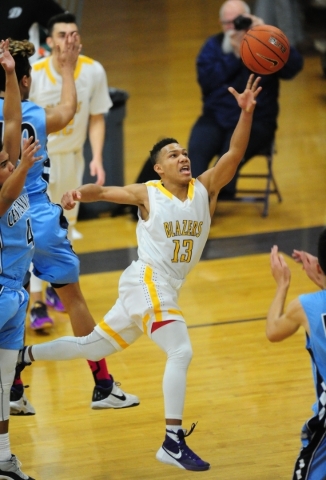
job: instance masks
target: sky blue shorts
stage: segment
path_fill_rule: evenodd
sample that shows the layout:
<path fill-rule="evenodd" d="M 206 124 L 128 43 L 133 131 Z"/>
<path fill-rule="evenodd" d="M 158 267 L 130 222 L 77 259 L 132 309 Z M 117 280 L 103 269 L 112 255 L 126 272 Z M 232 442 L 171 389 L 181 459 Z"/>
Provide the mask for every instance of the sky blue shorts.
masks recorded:
<path fill-rule="evenodd" d="M 324 425 L 325 418 L 319 418 L 318 415 L 314 418 L 314 423 L 310 418 L 310 429 L 308 429 L 306 424 L 303 426 L 301 435 L 302 439 L 302 448 L 296 462 L 293 475 L 293 480 L 326 480 L 326 429 Z"/>
<path fill-rule="evenodd" d="M 0 348 L 4 349 L 17 350 L 23 348 L 24 342 L 25 319 L 29 296 L 25 289 L 17 290 L 13 290 L 6 287 L 0 286 Z"/>
<path fill-rule="evenodd" d="M 65 284 L 77 282 L 79 278 L 80 262 L 78 257 L 72 248 L 71 242 L 67 239 L 68 227 L 68 223 L 63 213 L 63 209 L 58 205 L 51 202 L 46 194 L 34 194 L 29 196 L 30 202 L 32 223 L 35 245 L 35 251 L 33 259 L 34 268 L 33 273 L 38 277 L 50 283 L 59 284 Z"/>

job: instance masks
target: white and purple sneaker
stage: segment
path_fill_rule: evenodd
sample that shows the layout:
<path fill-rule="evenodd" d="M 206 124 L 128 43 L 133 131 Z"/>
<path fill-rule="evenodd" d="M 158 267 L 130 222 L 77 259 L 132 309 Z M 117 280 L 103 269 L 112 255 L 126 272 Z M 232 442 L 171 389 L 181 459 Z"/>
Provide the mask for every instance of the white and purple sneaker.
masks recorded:
<path fill-rule="evenodd" d="M 179 468 L 194 471 L 204 471 L 210 469 L 210 464 L 204 461 L 193 452 L 186 444 L 185 437 L 190 435 L 197 424 L 192 424 L 190 431 L 186 434 L 186 430 L 181 429 L 177 431 L 177 433 L 167 430 L 167 432 L 178 437 L 178 441 L 172 439 L 167 433 L 161 448 L 158 451 L 156 455 L 157 460 L 167 464 L 179 467 Z"/>
<path fill-rule="evenodd" d="M 36 301 L 30 310 L 30 326 L 32 330 L 44 330 L 53 327 L 54 323 L 53 319 L 48 315 L 47 308 L 44 303 L 40 301 Z"/>

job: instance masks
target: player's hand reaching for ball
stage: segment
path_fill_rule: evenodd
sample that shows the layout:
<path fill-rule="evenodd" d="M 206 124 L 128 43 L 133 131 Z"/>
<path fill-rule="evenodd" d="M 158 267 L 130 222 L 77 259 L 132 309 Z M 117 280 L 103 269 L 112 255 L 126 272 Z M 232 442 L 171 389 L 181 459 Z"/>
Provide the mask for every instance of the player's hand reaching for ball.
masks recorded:
<path fill-rule="evenodd" d="M 73 209 L 75 206 L 77 201 L 81 201 L 80 200 L 82 196 L 80 191 L 76 190 L 70 190 L 63 195 L 61 200 L 61 204 L 64 209 L 69 210 Z"/>
<path fill-rule="evenodd" d="M 228 90 L 235 98 L 237 100 L 239 107 L 243 110 L 248 113 L 252 113 L 256 105 L 256 99 L 258 95 L 262 89 L 259 84 L 261 77 L 255 78 L 255 74 L 250 74 L 246 87 L 243 93 L 238 93 L 233 87 L 229 87 Z"/>

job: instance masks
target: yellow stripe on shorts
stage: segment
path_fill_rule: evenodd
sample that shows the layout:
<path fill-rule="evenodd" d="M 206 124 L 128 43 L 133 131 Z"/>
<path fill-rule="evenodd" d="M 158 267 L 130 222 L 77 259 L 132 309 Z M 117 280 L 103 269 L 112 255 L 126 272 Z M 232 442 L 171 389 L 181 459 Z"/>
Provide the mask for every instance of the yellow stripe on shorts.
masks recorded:
<path fill-rule="evenodd" d="M 178 315 L 183 317 L 183 314 L 181 310 L 172 309 L 168 309 L 168 314 L 173 315 Z"/>
<path fill-rule="evenodd" d="M 121 336 L 110 327 L 107 324 L 104 319 L 97 325 L 100 327 L 100 328 L 118 343 L 119 346 L 123 349 L 127 348 L 129 345 Z"/>
<path fill-rule="evenodd" d="M 162 321 L 162 314 L 160 302 L 155 285 L 152 278 L 153 278 L 153 269 L 146 265 L 144 279 L 146 285 L 147 285 L 149 293 L 153 306 L 155 321 L 158 322 Z"/>
<path fill-rule="evenodd" d="M 143 327 L 143 330 L 144 334 L 147 334 L 147 324 L 150 318 L 150 316 L 151 315 L 147 314 L 143 317 L 142 323 Z"/>

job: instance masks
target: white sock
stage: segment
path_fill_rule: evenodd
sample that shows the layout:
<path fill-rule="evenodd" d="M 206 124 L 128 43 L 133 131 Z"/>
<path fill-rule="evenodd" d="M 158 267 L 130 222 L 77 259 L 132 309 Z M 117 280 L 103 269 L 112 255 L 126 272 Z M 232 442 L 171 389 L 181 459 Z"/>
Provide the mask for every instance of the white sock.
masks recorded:
<path fill-rule="evenodd" d="M 166 433 L 169 437 L 175 441 L 179 441 L 179 438 L 177 434 L 178 430 L 182 429 L 182 425 L 166 425 Z"/>
<path fill-rule="evenodd" d="M 24 352 L 23 361 L 28 364 L 33 362 L 32 361 L 32 360 L 29 354 L 29 348 L 30 347 L 26 348 Z"/>
<path fill-rule="evenodd" d="M 29 348 L 25 348 L 25 350 L 20 350 L 18 356 L 18 363 L 26 362 L 24 363 L 28 364 L 31 364 L 32 362 L 31 358 L 30 357 L 28 352 Z"/>
<path fill-rule="evenodd" d="M 9 439 L 9 433 L 5 433 L 7 434 L 0 434 L 0 461 L 6 461 L 10 460 L 11 456 L 10 442 Z"/>
<path fill-rule="evenodd" d="M 42 280 L 37 277 L 32 273 L 30 281 L 30 292 L 33 293 L 38 293 L 42 292 L 42 290 L 43 280 Z"/>

